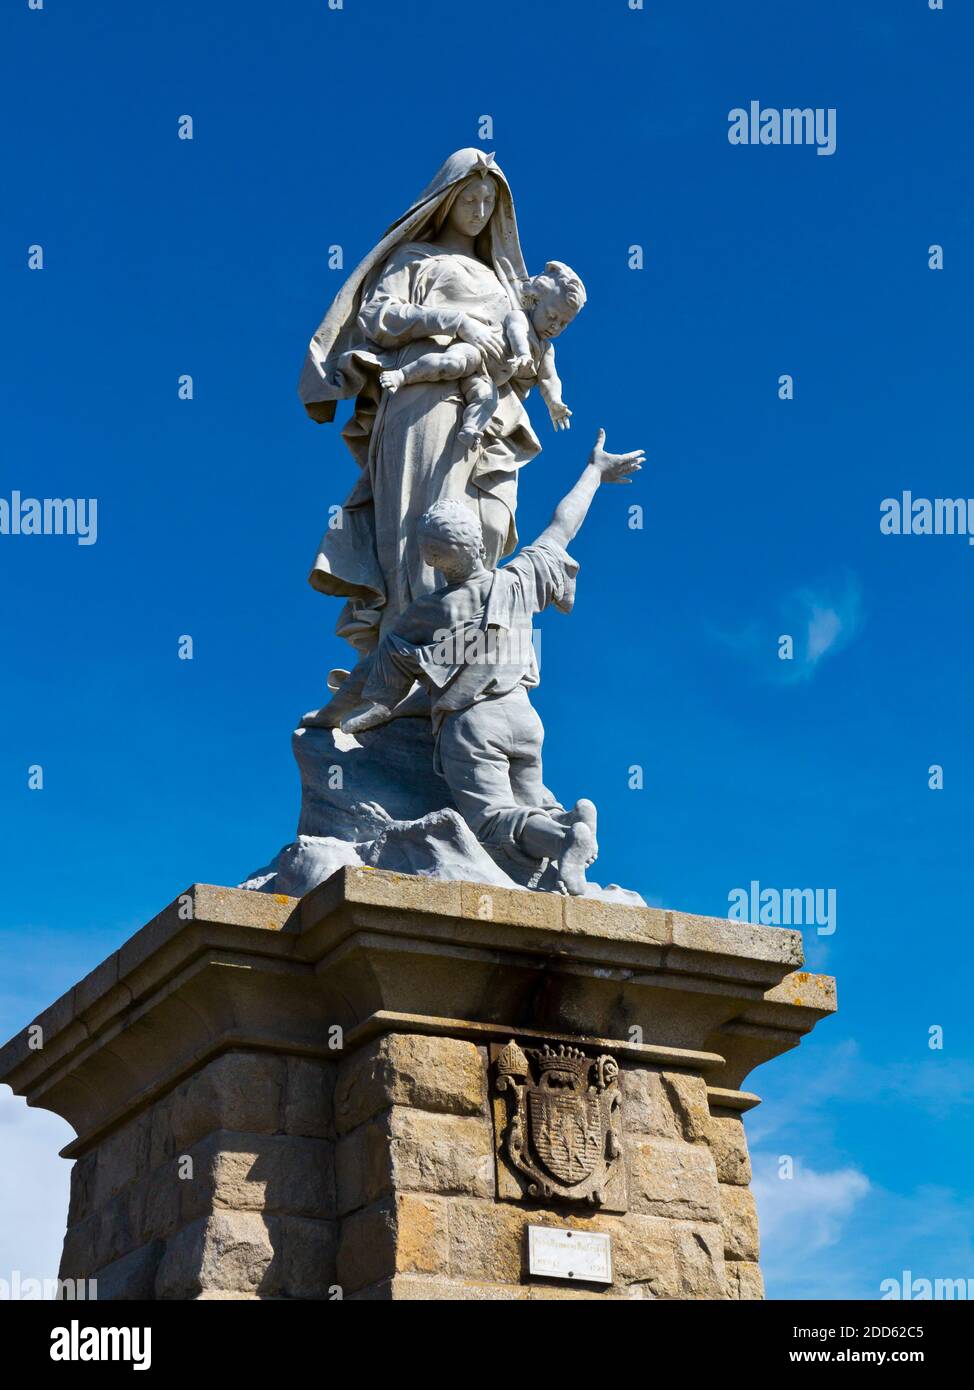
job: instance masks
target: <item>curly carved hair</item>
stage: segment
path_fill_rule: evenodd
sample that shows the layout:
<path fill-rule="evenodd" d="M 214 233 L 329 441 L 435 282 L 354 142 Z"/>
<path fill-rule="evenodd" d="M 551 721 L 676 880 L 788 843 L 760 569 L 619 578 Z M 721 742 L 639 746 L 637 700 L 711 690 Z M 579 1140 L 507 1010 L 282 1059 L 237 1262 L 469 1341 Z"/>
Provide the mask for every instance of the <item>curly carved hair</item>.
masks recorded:
<path fill-rule="evenodd" d="M 485 552 L 481 523 L 472 509 L 456 499 L 441 499 L 432 505 L 420 519 L 419 528 L 420 535 L 463 547 L 484 556 Z"/>
<path fill-rule="evenodd" d="M 533 277 L 525 284 L 523 292 L 526 301 L 533 303 L 543 289 L 546 281 L 552 283 L 558 296 L 577 313 L 586 303 L 587 295 L 583 282 L 574 270 L 566 264 L 559 261 L 548 261 L 543 272 Z"/>

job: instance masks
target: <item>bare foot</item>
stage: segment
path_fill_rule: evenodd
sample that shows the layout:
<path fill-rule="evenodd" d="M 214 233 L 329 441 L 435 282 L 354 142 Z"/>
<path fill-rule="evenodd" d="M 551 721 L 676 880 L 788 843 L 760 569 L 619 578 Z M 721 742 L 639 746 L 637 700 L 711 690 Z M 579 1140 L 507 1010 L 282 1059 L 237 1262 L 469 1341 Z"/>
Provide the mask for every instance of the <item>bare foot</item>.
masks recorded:
<path fill-rule="evenodd" d="M 381 704 L 373 703 L 342 721 L 340 726 L 343 733 L 354 736 L 384 723 L 389 719 L 391 712 L 389 708 Z"/>
<path fill-rule="evenodd" d="M 597 830 L 597 808 L 589 799 L 578 799 L 570 814 L 570 823 L 584 822 L 589 828 L 595 837 Z"/>
<path fill-rule="evenodd" d="M 386 371 L 380 372 L 379 377 L 380 386 L 391 394 L 394 394 L 404 382 L 404 372 L 400 369 L 392 369 Z"/>
<path fill-rule="evenodd" d="M 558 871 L 560 883 L 568 894 L 574 896 L 583 896 L 586 887 L 585 870 L 595 859 L 597 851 L 595 837 L 587 824 L 581 820 L 574 823 L 569 829 L 562 852 L 558 860 Z"/>
<path fill-rule="evenodd" d="M 457 443 L 466 450 L 471 451 L 479 447 L 483 435 L 475 431 L 469 431 L 465 429 L 461 429 L 458 433 L 457 438 Z"/>

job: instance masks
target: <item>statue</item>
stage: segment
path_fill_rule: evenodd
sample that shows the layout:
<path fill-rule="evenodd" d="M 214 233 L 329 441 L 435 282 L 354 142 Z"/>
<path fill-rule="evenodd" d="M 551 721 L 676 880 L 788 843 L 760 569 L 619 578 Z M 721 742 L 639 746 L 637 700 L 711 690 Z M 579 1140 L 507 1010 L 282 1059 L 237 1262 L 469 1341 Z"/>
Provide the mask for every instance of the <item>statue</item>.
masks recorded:
<path fill-rule="evenodd" d="M 432 503 L 446 497 L 463 498 L 480 519 L 489 566 L 515 549 L 518 471 L 542 449 L 523 405 L 530 348 L 523 340 L 516 375 L 504 359 L 518 348 L 506 340 L 505 327 L 524 310 L 521 286 L 531 307 L 545 293 L 544 277 L 529 278 L 521 253 L 512 193 L 493 156 L 468 148 L 450 156 L 428 187 L 349 276 L 311 342 L 299 389 L 309 415 L 320 422 L 333 419 L 337 400 L 355 396 L 353 415 L 342 436 L 363 472 L 343 507 L 341 528 L 327 530 L 309 580 L 318 591 L 347 599 L 336 630 L 361 653 L 374 649 L 381 634 L 413 599 L 437 588 L 436 578 L 419 551 L 417 523 Z M 545 339 L 553 334 L 535 308 L 539 326 L 532 330 L 545 347 L 546 382 L 552 383 L 553 351 Z M 462 384 L 473 378 L 484 408 L 467 420 Z M 492 412 L 483 431 L 472 426 L 486 415 L 487 395 Z M 579 283 L 571 288 L 577 308 L 585 297 Z M 555 392 L 557 421 L 568 419 Z M 437 356 L 444 359 L 438 371 L 430 365 Z M 417 383 L 402 389 L 408 375 Z"/>
<path fill-rule="evenodd" d="M 497 359 L 471 344 L 458 342 L 440 350 L 426 353 L 403 366 L 379 373 L 380 386 L 393 393 L 403 385 L 459 379 L 466 407 L 457 440 L 464 450 L 478 450 L 499 403 L 497 387 L 517 377 L 518 387 L 525 391 L 537 384 L 555 429 L 569 428 L 571 411 L 564 404 L 550 340 L 560 335 L 586 301 L 582 281 L 568 266 L 552 261 L 543 272 L 518 289 L 520 301 L 530 307 L 531 317 L 521 309 L 509 312 L 501 326 L 510 357 Z"/>
<path fill-rule="evenodd" d="M 527 694 L 540 681 L 531 630 L 533 616 L 550 605 L 570 612 L 578 567 L 565 549 L 581 527 L 600 483 L 623 483 L 643 465 L 642 450 L 616 456 L 604 451 L 605 432 L 601 430 L 588 464 L 572 490 L 562 499 L 542 535 L 501 568 L 487 569 L 481 525 L 470 509 L 452 498 L 435 503 L 419 521 L 419 543 L 425 562 L 447 582 L 432 594 L 415 599 L 382 638 L 362 690 L 365 708 L 341 721 L 342 732 L 353 736 L 385 723 L 417 680 L 431 691 L 436 770 L 444 777 L 468 826 L 484 846 L 512 847 L 530 860 L 550 860 L 557 865 L 556 890 L 578 896 L 585 892 L 585 869 L 596 859 L 596 811 L 591 801 L 581 800 L 568 812 L 544 786 L 541 759 L 543 728 Z"/>
<path fill-rule="evenodd" d="M 344 599 L 336 631 L 352 645 L 358 661 L 327 678 L 333 698 L 304 717 L 293 741 L 303 780 L 298 838 L 246 886 L 300 895 L 345 863 L 479 882 L 641 902 L 637 895 L 588 883 L 585 872 L 597 855 L 595 806 L 583 798 L 567 810 L 544 785 L 541 766 L 542 726 L 527 693 L 540 679 L 530 631 L 533 617 L 548 606 L 570 609 L 577 566 L 566 551 L 602 481 L 623 482 L 642 465 L 643 452 L 607 455 L 602 432 L 585 471 L 536 542 L 502 565 L 517 547 L 516 515 L 519 471 L 542 450 L 523 403 L 536 385 L 556 431 L 571 426 L 552 346 L 586 302 L 583 280 L 563 261 L 549 260 L 539 274 L 529 276 L 521 251 L 511 188 L 491 153 L 466 148 L 450 156 L 427 187 L 348 277 L 310 343 L 298 391 L 315 421 L 333 421 L 338 400 L 354 400 L 342 436 L 361 471 L 335 525 L 326 531 L 309 578 L 317 591 Z"/>

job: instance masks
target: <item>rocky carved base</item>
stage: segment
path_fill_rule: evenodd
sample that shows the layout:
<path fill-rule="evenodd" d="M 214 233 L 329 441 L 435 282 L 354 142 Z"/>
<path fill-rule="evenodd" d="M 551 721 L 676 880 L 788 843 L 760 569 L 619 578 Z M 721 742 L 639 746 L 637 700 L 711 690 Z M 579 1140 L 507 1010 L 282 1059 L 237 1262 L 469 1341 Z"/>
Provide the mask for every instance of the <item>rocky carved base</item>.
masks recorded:
<path fill-rule="evenodd" d="M 443 880 L 553 891 L 557 880 L 553 865 L 530 861 L 513 851 L 490 854 L 480 845 L 457 810 L 446 782 L 433 771 L 433 738 L 427 718 L 400 718 L 357 739 L 338 730 L 301 727 L 294 732 L 292 744 L 301 775 L 302 800 L 297 839 L 281 849 L 272 862 L 250 875 L 241 888 L 301 897 L 345 865 L 371 867 Z M 592 883 L 586 895 L 605 901 L 644 905 L 641 895 L 612 884 L 604 888 Z"/>

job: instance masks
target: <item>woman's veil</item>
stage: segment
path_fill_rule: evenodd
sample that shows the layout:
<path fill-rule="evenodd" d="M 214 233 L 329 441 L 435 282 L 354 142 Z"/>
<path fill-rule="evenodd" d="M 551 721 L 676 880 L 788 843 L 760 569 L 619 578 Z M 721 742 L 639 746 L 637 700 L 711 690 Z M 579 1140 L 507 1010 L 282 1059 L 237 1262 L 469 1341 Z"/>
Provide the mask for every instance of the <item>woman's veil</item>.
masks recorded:
<path fill-rule="evenodd" d="M 519 241 L 513 198 L 507 179 L 491 155 L 477 148 L 464 148 L 451 155 L 416 201 L 387 230 L 379 242 L 349 275 L 311 340 L 299 383 L 299 394 L 309 415 L 319 423 L 333 420 L 337 401 L 354 392 L 345 375 L 334 370 L 338 359 L 351 349 L 367 347 L 356 321 L 365 289 L 380 273 L 395 248 L 403 242 L 429 239 L 437 234 L 462 183 L 475 174 L 493 177 L 498 193 L 494 213 L 476 244 L 477 255 L 492 267 L 511 297 L 512 305 L 518 306 L 517 285 L 511 282 L 510 271 L 518 281 L 528 278 Z"/>

